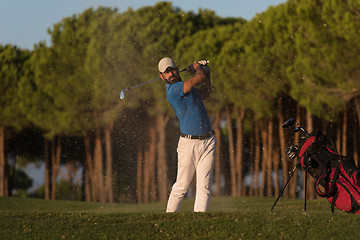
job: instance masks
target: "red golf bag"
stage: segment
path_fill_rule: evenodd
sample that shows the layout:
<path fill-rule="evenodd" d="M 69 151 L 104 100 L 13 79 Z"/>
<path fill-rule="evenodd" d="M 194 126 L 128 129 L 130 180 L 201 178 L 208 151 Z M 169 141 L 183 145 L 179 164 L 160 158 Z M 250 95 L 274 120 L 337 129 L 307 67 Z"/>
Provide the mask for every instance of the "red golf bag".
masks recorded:
<path fill-rule="evenodd" d="M 353 159 L 339 154 L 329 138 L 316 129 L 310 134 L 300 140 L 299 148 L 297 156 L 302 168 L 308 171 L 311 176 L 316 180 L 315 189 L 318 195 L 322 197 L 326 197 L 331 204 L 332 211 L 334 211 L 334 206 L 343 211 L 351 213 L 360 214 L 360 180 L 359 171 Z"/>

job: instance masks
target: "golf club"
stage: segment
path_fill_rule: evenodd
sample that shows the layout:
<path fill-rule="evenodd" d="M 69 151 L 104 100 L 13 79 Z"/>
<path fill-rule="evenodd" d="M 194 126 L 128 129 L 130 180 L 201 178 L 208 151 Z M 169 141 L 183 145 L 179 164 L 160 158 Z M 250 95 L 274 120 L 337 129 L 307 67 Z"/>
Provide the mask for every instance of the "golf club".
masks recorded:
<path fill-rule="evenodd" d="M 308 137 L 309 135 L 309 134 L 304 128 L 300 126 L 300 127 L 293 128 L 295 129 L 292 131 L 296 132 L 303 131 Z"/>
<path fill-rule="evenodd" d="M 290 118 L 290 119 L 284 122 L 282 126 L 284 128 L 292 128 L 294 127 L 293 131 L 296 132 L 303 131 L 308 137 L 309 135 L 309 134 L 303 127 L 299 126 L 300 127 L 296 127 L 294 126 L 299 125 L 294 118 Z"/>
<path fill-rule="evenodd" d="M 154 81 L 160 80 L 161 79 L 160 77 L 155 79 L 154 79 L 147 82 L 142 83 L 138 85 L 130 87 L 125 89 L 120 92 L 120 99 L 124 99 L 125 97 L 125 91 L 127 91 L 140 86 L 150 83 Z M 186 68 L 184 69 L 179 71 L 179 72 L 183 72 L 189 69 Z"/>
<path fill-rule="evenodd" d="M 296 118 L 291 118 L 289 119 L 283 123 L 282 128 L 291 128 L 298 124 L 295 119 Z"/>

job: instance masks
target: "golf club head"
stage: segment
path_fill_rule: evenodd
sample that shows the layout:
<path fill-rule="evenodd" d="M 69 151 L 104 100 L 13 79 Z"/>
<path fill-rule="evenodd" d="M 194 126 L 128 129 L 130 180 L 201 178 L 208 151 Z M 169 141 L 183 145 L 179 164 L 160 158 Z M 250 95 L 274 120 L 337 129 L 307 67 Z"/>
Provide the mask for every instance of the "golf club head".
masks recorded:
<path fill-rule="evenodd" d="M 289 119 L 283 123 L 282 128 L 290 128 L 294 127 L 297 123 L 295 119 L 296 118 L 291 118 Z"/>
<path fill-rule="evenodd" d="M 289 158 L 293 160 L 294 159 L 295 159 L 298 154 L 299 150 L 298 146 L 297 145 L 293 145 L 289 147 L 285 150 L 287 151 L 285 151 Z"/>
<path fill-rule="evenodd" d="M 120 98 L 121 100 L 125 98 L 125 95 L 123 89 L 120 93 Z"/>

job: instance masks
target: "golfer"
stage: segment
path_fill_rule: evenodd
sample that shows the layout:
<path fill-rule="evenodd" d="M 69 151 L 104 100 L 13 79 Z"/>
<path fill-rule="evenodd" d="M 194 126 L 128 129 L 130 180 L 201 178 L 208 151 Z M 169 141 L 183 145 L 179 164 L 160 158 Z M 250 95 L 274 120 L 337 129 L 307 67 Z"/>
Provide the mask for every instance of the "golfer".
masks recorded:
<path fill-rule="evenodd" d="M 170 104 L 174 109 L 180 123 L 180 130 L 181 132 L 177 150 L 178 154 L 178 163 L 177 178 L 175 183 L 172 188 L 168 201 L 166 212 L 175 212 L 179 210 L 182 200 L 187 192 L 195 172 L 196 172 L 196 194 L 194 208 L 194 212 L 203 212 L 207 211 L 211 194 L 210 191 L 214 164 L 216 140 L 207 112 L 204 106 L 203 101 L 209 96 L 211 87 L 209 68 L 196 62 L 189 66 L 188 70 L 194 74 L 189 80 L 182 81 L 177 67 L 174 61 L 170 58 L 164 58 L 159 61 L 158 67 L 161 79 L 165 81 L 166 85 L 166 95 Z M 194 87 L 200 83 L 202 84 L 200 90 Z"/>

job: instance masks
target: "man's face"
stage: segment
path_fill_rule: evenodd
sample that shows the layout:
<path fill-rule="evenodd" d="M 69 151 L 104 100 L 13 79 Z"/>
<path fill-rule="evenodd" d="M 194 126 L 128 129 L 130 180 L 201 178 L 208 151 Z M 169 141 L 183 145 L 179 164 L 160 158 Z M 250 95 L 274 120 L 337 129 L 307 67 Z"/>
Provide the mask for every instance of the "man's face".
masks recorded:
<path fill-rule="evenodd" d="M 178 68 L 168 67 L 164 72 L 160 74 L 161 78 L 166 82 L 171 84 L 176 82 L 181 81 Z"/>

